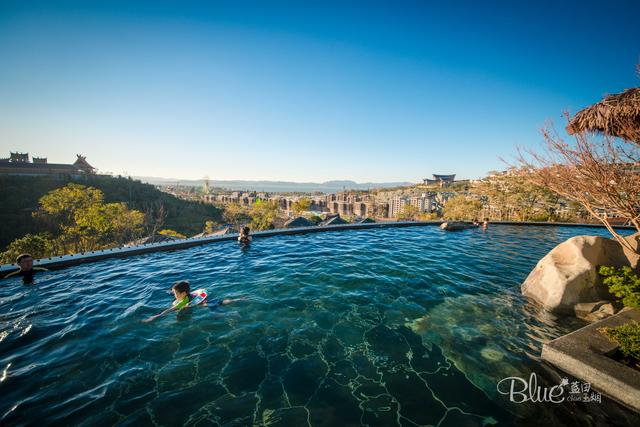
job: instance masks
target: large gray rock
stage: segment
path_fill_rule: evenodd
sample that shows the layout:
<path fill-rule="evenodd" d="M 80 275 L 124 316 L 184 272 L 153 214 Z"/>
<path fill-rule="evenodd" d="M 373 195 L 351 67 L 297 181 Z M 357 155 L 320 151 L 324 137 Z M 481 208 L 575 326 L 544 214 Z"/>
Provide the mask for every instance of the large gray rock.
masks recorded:
<path fill-rule="evenodd" d="M 522 285 L 521 289 L 523 294 L 537 302 L 547 309 L 554 312 L 573 313 L 575 304 L 594 302 L 602 300 L 610 300 L 614 297 L 609 294 L 607 287 L 603 283 L 596 270 L 598 266 L 629 266 L 637 270 L 639 258 L 638 254 L 627 250 L 614 239 L 592 236 L 578 236 L 569 239 L 557 246 L 541 259 Z M 639 232 L 626 238 L 637 249 Z"/>
<path fill-rule="evenodd" d="M 477 224 L 461 221 L 456 221 L 450 222 L 452 221 L 448 222 L 445 222 L 440 225 L 440 229 L 448 231 L 459 231 L 471 228 L 476 228 L 480 226 Z"/>

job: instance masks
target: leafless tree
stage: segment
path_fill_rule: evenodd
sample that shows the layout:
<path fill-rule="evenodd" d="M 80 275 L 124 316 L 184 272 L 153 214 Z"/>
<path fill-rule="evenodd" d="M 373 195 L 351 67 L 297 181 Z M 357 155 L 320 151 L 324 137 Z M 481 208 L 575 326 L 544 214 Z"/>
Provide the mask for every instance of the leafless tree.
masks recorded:
<path fill-rule="evenodd" d="M 540 151 L 528 150 L 519 152 L 517 160 L 518 166 L 524 170 L 531 183 L 544 186 L 566 199 L 577 202 L 591 215 L 601 221 L 619 243 L 628 249 L 635 252 L 634 248 L 616 232 L 611 223 L 611 217 L 623 218 L 640 232 L 640 172 L 639 161 L 640 147 L 633 143 L 607 136 L 597 137 L 588 133 L 576 133 L 571 143 L 564 140 L 550 125 L 542 131 L 545 142 L 544 149 Z"/>
<path fill-rule="evenodd" d="M 148 224 L 150 232 L 149 235 L 154 237 L 158 231 L 162 229 L 166 218 L 167 214 L 165 210 L 164 205 L 161 201 L 155 201 L 157 202 L 150 203 L 146 205 L 144 210 L 146 219 L 146 223 Z"/>

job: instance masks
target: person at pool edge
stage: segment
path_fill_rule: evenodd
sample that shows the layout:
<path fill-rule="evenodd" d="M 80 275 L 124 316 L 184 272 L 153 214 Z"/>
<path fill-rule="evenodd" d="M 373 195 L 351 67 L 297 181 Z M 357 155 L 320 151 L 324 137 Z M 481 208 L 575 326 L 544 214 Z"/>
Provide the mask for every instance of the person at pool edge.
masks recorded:
<path fill-rule="evenodd" d="M 238 238 L 238 242 L 245 245 L 250 243 L 252 239 L 253 238 L 249 235 L 250 233 L 250 229 L 248 226 L 244 226 L 241 230 L 239 235 Z"/>
<path fill-rule="evenodd" d="M 178 312 L 183 309 L 188 307 L 192 299 L 189 282 L 184 280 L 174 283 L 171 289 L 174 295 L 175 299 L 171 307 L 158 314 L 143 320 L 143 322 L 151 322 L 157 318 L 174 311 Z M 243 298 L 239 298 L 237 299 L 218 299 L 211 301 L 209 305 L 225 305 Z"/>
<path fill-rule="evenodd" d="M 33 282 L 33 277 L 35 272 L 42 271 L 48 271 L 46 268 L 42 267 L 33 266 L 34 259 L 31 255 L 27 253 L 23 253 L 16 258 L 16 263 L 19 267 L 19 269 L 10 273 L 5 276 L 5 278 L 9 278 L 15 276 L 22 276 L 23 282 L 25 284 Z"/>
<path fill-rule="evenodd" d="M 483 230 L 487 230 L 488 226 L 488 218 L 485 218 L 482 224 L 482 228 Z"/>

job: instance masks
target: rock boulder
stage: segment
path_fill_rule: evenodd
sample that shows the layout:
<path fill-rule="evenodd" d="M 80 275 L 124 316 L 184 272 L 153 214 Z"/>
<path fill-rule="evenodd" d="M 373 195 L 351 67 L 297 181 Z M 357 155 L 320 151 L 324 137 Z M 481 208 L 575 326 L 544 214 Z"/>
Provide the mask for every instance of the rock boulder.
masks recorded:
<path fill-rule="evenodd" d="M 637 270 L 639 266 L 639 254 L 627 250 L 614 239 L 592 236 L 576 236 L 558 245 L 541 259 L 522 285 L 521 290 L 523 294 L 540 304 L 547 309 L 554 312 L 574 314 L 576 304 L 597 302 L 602 300 L 609 301 L 613 298 L 597 273 L 597 266 L 629 266 Z M 640 232 L 626 238 L 633 246 L 637 248 Z"/>
<path fill-rule="evenodd" d="M 470 228 L 476 228 L 480 225 L 477 224 L 460 221 L 456 221 L 452 222 L 445 222 L 440 225 L 440 229 L 448 231 L 459 231 L 464 230 Z"/>

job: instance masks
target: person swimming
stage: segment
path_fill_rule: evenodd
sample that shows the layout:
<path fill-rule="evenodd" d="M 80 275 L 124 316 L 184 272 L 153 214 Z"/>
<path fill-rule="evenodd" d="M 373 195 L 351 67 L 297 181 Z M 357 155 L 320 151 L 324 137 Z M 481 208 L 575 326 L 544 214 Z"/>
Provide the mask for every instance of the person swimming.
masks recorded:
<path fill-rule="evenodd" d="M 252 241 L 252 237 L 250 235 L 250 229 L 248 226 L 244 226 L 241 230 L 239 235 L 238 238 L 238 242 L 242 244 L 248 244 Z"/>
<path fill-rule="evenodd" d="M 175 299 L 173 302 L 171 307 L 167 309 L 156 315 L 150 317 L 144 320 L 144 322 L 149 322 L 154 320 L 157 318 L 174 311 L 178 312 L 179 311 L 187 307 L 191 301 L 192 298 L 190 290 L 190 285 L 188 281 L 178 281 L 172 285 L 171 290 L 173 292 Z"/>
<path fill-rule="evenodd" d="M 151 322 L 157 318 L 174 311 L 178 312 L 186 308 L 190 307 L 194 296 L 191 293 L 189 281 L 179 281 L 173 284 L 171 290 L 173 292 L 175 299 L 171 307 L 158 314 L 143 320 L 143 322 Z M 232 302 L 244 299 L 245 298 L 239 298 L 235 299 L 213 299 L 209 305 L 214 306 L 228 304 Z"/>
<path fill-rule="evenodd" d="M 27 253 L 23 253 L 16 258 L 16 263 L 19 267 L 19 269 L 8 274 L 3 278 L 8 278 L 16 276 L 22 276 L 23 283 L 28 284 L 33 282 L 35 272 L 44 271 L 48 271 L 48 269 L 41 267 L 33 266 L 34 259 L 31 255 Z"/>

